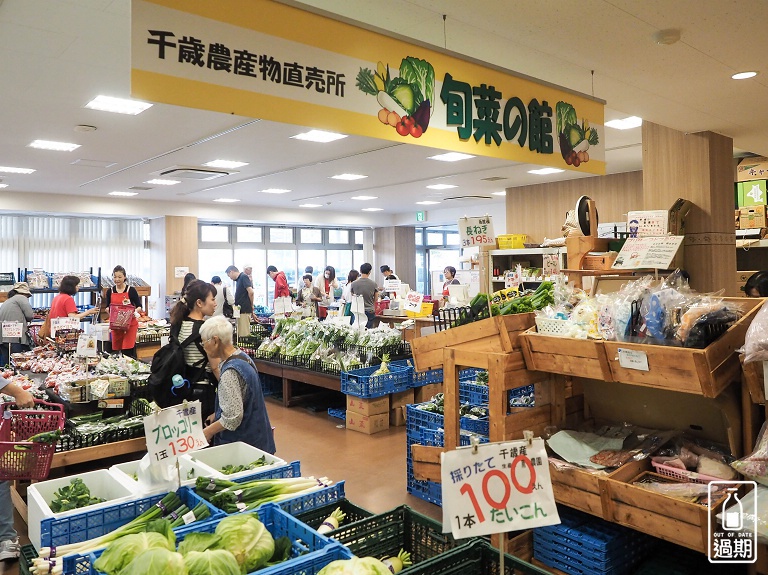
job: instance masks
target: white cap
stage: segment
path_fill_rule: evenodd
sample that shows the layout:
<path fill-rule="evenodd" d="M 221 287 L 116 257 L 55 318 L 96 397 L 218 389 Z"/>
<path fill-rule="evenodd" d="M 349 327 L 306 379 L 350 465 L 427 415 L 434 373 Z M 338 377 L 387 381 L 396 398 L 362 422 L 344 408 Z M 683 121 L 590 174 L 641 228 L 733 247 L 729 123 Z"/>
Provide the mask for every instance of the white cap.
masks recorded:
<path fill-rule="evenodd" d="M 242 269 L 246 269 L 254 267 L 249 263 L 245 264 L 244 263 L 244 268 Z"/>

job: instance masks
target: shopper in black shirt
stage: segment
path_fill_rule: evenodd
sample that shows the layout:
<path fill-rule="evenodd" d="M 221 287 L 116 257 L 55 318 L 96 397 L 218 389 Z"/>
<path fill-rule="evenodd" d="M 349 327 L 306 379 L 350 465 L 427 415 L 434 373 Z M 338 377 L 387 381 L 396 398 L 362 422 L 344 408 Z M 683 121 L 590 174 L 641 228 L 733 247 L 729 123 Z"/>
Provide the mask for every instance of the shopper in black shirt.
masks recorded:
<path fill-rule="evenodd" d="M 240 313 L 250 315 L 253 311 L 253 306 L 254 292 L 251 281 L 245 273 L 241 273 L 235 265 L 227 267 L 226 272 L 229 278 L 234 282 L 236 287 L 235 292 L 235 305 L 240 306 Z"/>
<path fill-rule="evenodd" d="M 380 265 L 380 270 L 383 275 L 385 280 L 397 280 L 399 279 L 394 273 L 388 265 Z M 390 297 L 390 293 L 382 289 L 381 293 L 381 297 Z"/>

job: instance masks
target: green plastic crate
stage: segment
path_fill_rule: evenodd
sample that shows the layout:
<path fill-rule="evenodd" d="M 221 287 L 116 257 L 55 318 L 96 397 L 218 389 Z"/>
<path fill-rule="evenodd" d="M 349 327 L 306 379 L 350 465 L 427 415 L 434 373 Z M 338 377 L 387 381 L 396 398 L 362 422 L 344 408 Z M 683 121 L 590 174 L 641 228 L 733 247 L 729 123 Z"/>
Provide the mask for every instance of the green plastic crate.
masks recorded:
<path fill-rule="evenodd" d="M 414 566 L 459 546 L 463 543 L 456 540 L 449 534 L 443 534 L 441 524 L 415 511 L 407 506 L 400 506 L 388 512 L 372 516 L 342 527 L 332 533 L 333 538 L 345 545 L 355 555 L 361 557 L 371 556 L 380 559 L 397 555 L 401 549 L 410 553 Z M 403 569 L 403 573 L 410 572 L 412 568 Z"/>
<path fill-rule="evenodd" d="M 39 556 L 33 544 L 29 544 L 21 547 L 21 553 L 19 559 L 19 571 L 20 575 L 30 575 L 30 569 L 34 560 Z"/>
<path fill-rule="evenodd" d="M 373 513 L 360 507 L 355 505 L 346 499 L 341 499 L 339 501 L 295 515 L 296 518 L 316 530 L 321 526 L 323 522 L 336 508 L 339 508 L 347 515 L 339 528 L 343 528 L 350 525 L 355 522 L 368 518 L 374 515 Z M 331 537 L 334 537 L 335 530 L 325 534 Z"/>
<path fill-rule="evenodd" d="M 487 541 L 476 539 L 468 543 L 414 566 L 406 571 L 411 575 L 432 575 L 438 573 L 442 575 L 502 575 L 500 572 L 499 551 L 491 546 Z M 505 554 L 504 575 L 550 575 L 550 573 L 513 556 Z"/>

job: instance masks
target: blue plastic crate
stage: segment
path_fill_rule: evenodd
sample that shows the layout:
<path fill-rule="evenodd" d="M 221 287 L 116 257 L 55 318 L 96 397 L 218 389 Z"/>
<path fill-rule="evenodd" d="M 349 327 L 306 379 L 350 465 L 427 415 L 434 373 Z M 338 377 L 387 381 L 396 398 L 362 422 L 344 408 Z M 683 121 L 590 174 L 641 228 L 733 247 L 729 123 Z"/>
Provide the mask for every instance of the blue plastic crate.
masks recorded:
<path fill-rule="evenodd" d="M 439 383 L 443 382 L 443 368 L 424 371 L 413 371 L 413 378 L 412 387 L 419 387 L 430 384 Z"/>
<path fill-rule="evenodd" d="M 345 421 L 346 419 L 346 410 L 342 409 L 328 408 L 328 415 L 331 417 L 339 419 Z"/>
<path fill-rule="evenodd" d="M 341 392 L 363 398 L 373 398 L 404 391 L 411 387 L 413 367 L 407 366 L 401 366 L 395 365 L 390 367 L 390 373 L 379 375 L 373 375 L 380 367 L 374 366 L 341 373 Z"/>
<path fill-rule="evenodd" d="M 318 565 L 325 559 L 323 566 L 338 558 L 349 558 L 350 554 L 342 550 L 340 545 L 294 518 L 274 504 L 265 504 L 254 512 L 270 533 L 275 538 L 286 536 L 292 540 L 291 559 L 277 565 L 258 570 L 260 575 L 289 575 L 299 573 L 315 573 L 318 571 L 304 571 L 314 563 Z M 187 534 L 193 532 L 213 533 L 221 520 L 217 519 L 198 524 L 195 529 L 190 529 L 182 533 L 177 533 L 177 542 L 182 541 Z M 91 554 L 91 565 L 101 555 L 102 551 Z M 90 575 L 99 575 L 99 572 L 91 567 Z M 328 548 L 332 549 L 332 553 L 326 553 Z"/>
<path fill-rule="evenodd" d="M 489 390 L 488 386 L 474 383 L 474 379 L 471 380 L 465 381 L 460 380 L 459 385 L 459 399 L 462 404 L 467 403 L 474 405 L 488 406 L 488 397 Z"/>
<path fill-rule="evenodd" d="M 438 413 L 426 411 L 415 407 L 421 404 L 408 404 L 406 410 L 406 421 L 407 429 L 412 431 L 419 428 L 434 429 L 444 429 L 444 416 Z M 460 417 L 460 428 L 469 431 L 482 435 L 489 436 L 489 419 L 484 419 L 478 420 L 465 417 Z"/>
<path fill-rule="evenodd" d="M 609 550 L 603 550 L 593 545 L 585 544 L 580 540 L 538 530 L 534 530 L 534 544 L 551 549 L 551 552 L 570 553 L 599 565 L 604 565 L 608 568 L 618 563 L 623 564 L 630 558 L 645 551 L 652 543 L 651 539 L 637 536 L 626 536 L 612 541 Z"/>
<path fill-rule="evenodd" d="M 574 510 L 560 507 L 559 511 L 561 524 L 534 529 L 534 537 L 545 537 L 549 539 L 558 541 L 582 552 L 590 552 L 594 555 L 605 556 L 624 553 L 627 546 L 638 546 L 652 541 L 648 536 L 635 530 L 602 520 Z"/>
<path fill-rule="evenodd" d="M 614 572 L 618 573 L 628 571 L 644 557 L 645 548 L 641 546 L 630 546 L 622 553 L 602 555 L 585 552 L 556 541 L 548 540 L 544 537 L 534 535 L 534 553 L 546 553 L 553 557 L 567 558 L 565 560 L 585 569 L 591 569 L 603 573 Z"/>
<path fill-rule="evenodd" d="M 459 371 L 459 381 L 475 381 L 477 374 L 487 370 L 480 368 L 466 368 Z"/>

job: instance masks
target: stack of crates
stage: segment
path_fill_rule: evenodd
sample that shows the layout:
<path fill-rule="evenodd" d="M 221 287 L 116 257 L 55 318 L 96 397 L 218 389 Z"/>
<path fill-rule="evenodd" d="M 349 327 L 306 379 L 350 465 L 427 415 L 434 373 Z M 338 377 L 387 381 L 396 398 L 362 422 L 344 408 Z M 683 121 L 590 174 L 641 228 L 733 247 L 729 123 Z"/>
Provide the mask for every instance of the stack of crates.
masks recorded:
<path fill-rule="evenodd" d="M 559 507 L 561 523 L 557 525 L 533 529 L 534 558 L 545 565 L 572 575 L 628 575 L 634 572 L 636 566 L 645 559 L 655 542 L 654 538 L 637 531 L 579 512 L 565 508 Z"/>

